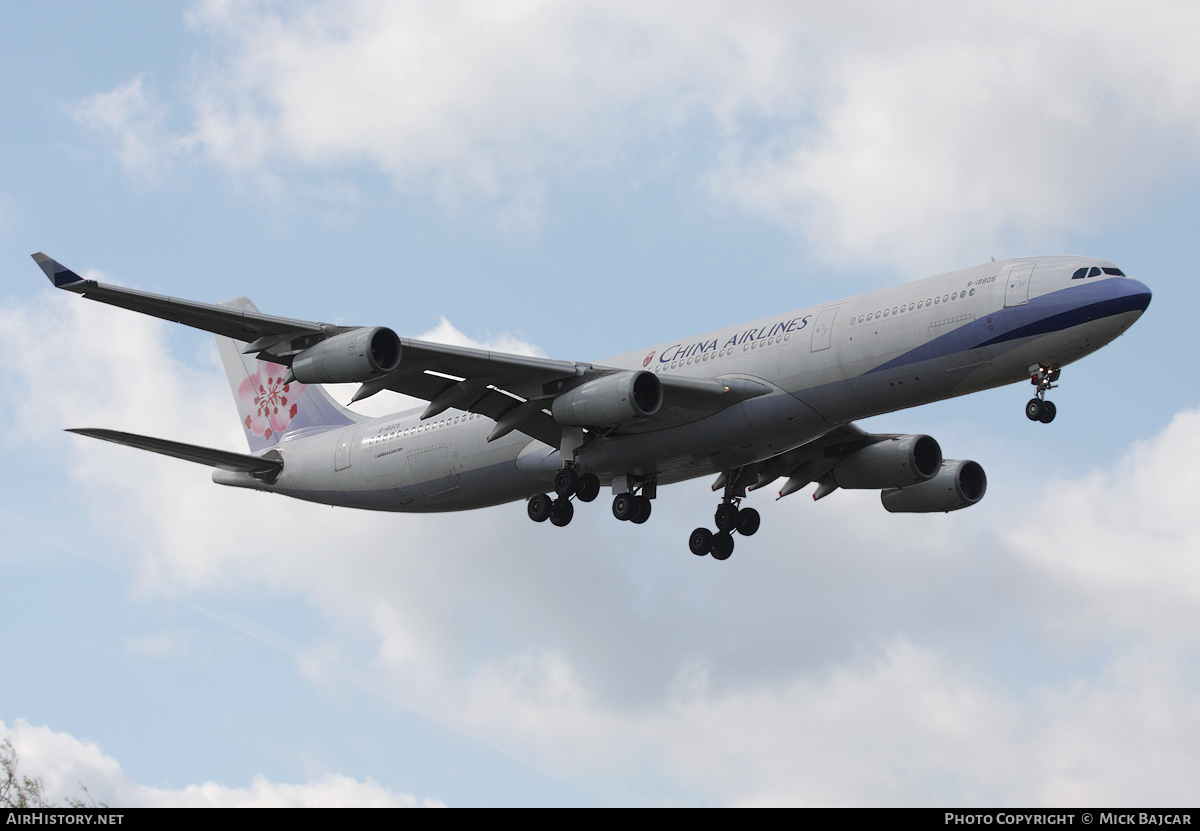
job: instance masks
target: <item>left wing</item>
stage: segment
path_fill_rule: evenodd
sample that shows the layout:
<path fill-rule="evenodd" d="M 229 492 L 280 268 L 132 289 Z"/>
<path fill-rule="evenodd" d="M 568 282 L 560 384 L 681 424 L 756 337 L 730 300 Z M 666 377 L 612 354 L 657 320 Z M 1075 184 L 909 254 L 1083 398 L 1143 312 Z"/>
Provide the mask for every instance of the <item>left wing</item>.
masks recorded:
<path fill-rule="evenodd" d="M 593 389 L 577 389 L 607 376 L 635 373 L 617 368 L 453 346 L 400 337 L 385 327 L 342 326 L 266 315 L 255 310 L 184 300 L 105 284 L 86 279 L 40 252 L 32 257 L 56 287 L 91 299 L 232 338 L 246 344 L 242 352 L 290 367 L 290 377 L 305 383 L 361 383 L 350 403 L 387 389 L 430 402 L 421 418 L 428 418 L 451 408 L 482 414 L 497 422 L 489 441 L 516 430 L 557 448 L 563 441 L 563 426 L 550 412 L 557 397 L 574 390 L 579 405 L 568 424 L 586 429 L 614 427 L 614 422 L 587 422 Z M 654 430 L 698 420 L 739 402 L 772 391 L 770 386 L 748 379 L 681 378 L 643 373 L 662 394 L 654 412 L 619 425 L 631 431 Z M 615 384 L 605 385 L 603 394 L 619 398 Z"/>
<path fill-rule="evenodd" d="M 297 358 L 304 362 L 307 353 L 316 352 L 303 366 L 311 374 L 297 377 L 307 383 L 363 382 L 351 401 L 360 400 L 383 390 L 390 390 L 432 402 L 423 415 L 426 419 L 451 407 L 483 414 L 503 423 L 505 433 L 514 428 L 556 447 L 562 430 L 540 406 L 529 405 L 530 399 L 543 397 L 546 383 L 589 374 L 591 365 L 445 345 L 395 336 L 390 330 L 296 320 L 236 308 L 179 299 L 100 283 L 84 278 L 41 252 L 33 258 L 55 286 L 87 298 L 225 336 L 247 344 L 242 352 L 296 369 Z M 355 345 L 365 343 L 359 367 L 343 355 L 345 344 Z"/>

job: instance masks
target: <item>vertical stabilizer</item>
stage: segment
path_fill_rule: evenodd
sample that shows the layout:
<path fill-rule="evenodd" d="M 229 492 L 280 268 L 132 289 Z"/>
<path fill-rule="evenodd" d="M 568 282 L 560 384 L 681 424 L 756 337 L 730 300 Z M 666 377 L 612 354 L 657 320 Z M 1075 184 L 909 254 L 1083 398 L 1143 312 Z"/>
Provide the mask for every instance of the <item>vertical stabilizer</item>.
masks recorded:
<path fill-rule="evenodd" d="M 315 433 L 355 423 L 363 419 L 333 400 L 320 385 L 307 385 L 294 381 L 284 383 L 288 367 L 243 354 L 244 343 L 218 335 L 216 341 L 251 452 L 257 453 L 276 444 L 286 436 Z M 257 312 L 257 307 L 245 297 L 223 302 L 221 306 Z"/>

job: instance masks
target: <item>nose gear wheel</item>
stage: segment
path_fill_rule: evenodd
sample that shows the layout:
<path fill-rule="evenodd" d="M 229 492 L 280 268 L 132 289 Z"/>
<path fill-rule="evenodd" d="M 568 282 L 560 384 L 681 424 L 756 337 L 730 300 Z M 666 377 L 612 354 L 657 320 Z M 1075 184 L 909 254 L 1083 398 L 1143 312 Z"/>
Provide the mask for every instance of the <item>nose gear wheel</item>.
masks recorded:
<path fill-rule="evenodd" d="M 1055 382 L 1060 378 L 1061 369 L 1040 364 L 1031 376 L 1031 383 L 1038 387 L 1035 396 L 1028 401 L 1025 408 L 1026 415 L 1029 420 L 1048 424 L 1053 421 L 1056 415 L 1056 407 L 1054 403 L 1045 399 L 1046 392 L 1056 386 Z"/>

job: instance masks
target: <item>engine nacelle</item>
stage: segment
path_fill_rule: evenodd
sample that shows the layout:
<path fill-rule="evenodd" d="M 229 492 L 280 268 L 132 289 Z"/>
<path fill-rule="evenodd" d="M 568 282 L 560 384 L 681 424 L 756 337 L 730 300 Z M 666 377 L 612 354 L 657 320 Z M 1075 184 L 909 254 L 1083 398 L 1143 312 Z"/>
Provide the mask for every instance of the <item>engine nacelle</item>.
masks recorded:
<path fill-rule="evenodd" d="M 987 482 L 984 470 L 977 462 L 966 460 L 946 460 L 938 474 L 925 482 L 902 488 L 885 490 L 880 494 L 883 505 L 890 513 L 905 513 L 947 512 L 971 506 L 980 501 L 986 492 Z"/>
<path fill-rule="evenodd" d="M 908 435 L 872 444 L 842 459 L 832 470 L 834 480 L 839 487 L 847 489 L 871 489 L 902 488 L 926 481 L 937 475 L 942 464 L 942 454 L 937 441 L 927 435 Z"/>
<path fill-rule="evenodd" d="M 663 399 L 662 383 L 656 375 L 647 371 L 630 371 L 605 376 L 588 382 L 557 397 L 551 407 L 553 417 L 562 426 L 604 426 L 625 424 L 654 415 L 660 409 Z"/>
<path fill-rule="evenodd" d="M 294 358 L 291 368 L 296 380 L 306 384 L 361 382 L 392 372 L 398 367 L 402 351 L 399 338 L 392 330 L 384 327 L 357 329 L 331 337 L 305 350 Z"/>

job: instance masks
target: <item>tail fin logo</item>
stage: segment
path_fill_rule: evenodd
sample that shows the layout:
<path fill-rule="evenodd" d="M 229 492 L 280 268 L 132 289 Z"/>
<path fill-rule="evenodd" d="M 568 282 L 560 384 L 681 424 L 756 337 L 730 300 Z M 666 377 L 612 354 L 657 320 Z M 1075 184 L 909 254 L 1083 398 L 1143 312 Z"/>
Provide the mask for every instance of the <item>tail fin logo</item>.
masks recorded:
<path fill-rule="evenodd" d="M 256 370 L 243 380 L 238 389 L 239 408 L 245 415 L 244 425 L 249 435 L 260 436 L 268 442 L 275 436 L 285 431 L 298 412 L 298 400 L 306 386 L 295 381 L 285 382 L 286 366 L 258 360 Z"/>

